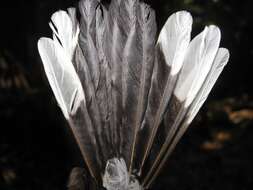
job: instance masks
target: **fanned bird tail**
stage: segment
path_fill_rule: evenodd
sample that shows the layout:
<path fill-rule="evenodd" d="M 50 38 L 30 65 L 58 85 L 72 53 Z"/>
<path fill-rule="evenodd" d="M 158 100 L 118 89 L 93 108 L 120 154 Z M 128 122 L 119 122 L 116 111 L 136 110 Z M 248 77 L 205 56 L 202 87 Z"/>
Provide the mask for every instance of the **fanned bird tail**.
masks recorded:
<path fill-rule="evenodd" d="M 149 188 L 161 170 L 169 156 L 203 104 L 227 62 L 229 58 L 229 53 L 227 49 L 219 47 L 221 36 L 218 26 L 208 26 L 191 41 L 192 18 L 189 12 L 179 11 L 169 17 L 157 38 L 156 34 L 157 30 L 155 14 L 151 7 L 139 0 L 112 0 L 109 6 L 105 6 L 100 0 L 81 0 L 77 9 L 71 7 L 67 11 L 59 11 L 53 14 L 49 25 L 53 32 L 53 39 L 41 38 L 38 43 L 38 48 L 48 80 L 57 101 L 65 117 L 69 123 L 90 173 L 100 186 L 104 185 L 108 190 L 127 189 L 136 189 Z"/>

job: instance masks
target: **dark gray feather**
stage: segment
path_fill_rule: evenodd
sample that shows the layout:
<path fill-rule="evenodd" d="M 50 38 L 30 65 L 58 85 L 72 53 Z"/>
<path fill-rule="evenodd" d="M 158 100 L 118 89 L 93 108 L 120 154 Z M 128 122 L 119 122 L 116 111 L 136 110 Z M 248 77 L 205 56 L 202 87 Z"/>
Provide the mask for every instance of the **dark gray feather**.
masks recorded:
<path fill-rule="evenodd" d="M 84 115 L 85 119 L 86 120 L 90 119 L 93 130 L 92 131 L 88 131 L 84 128 L 80 133 L 90 133 L 90 138 L 94 139 L 95 142 L 96 140 L 96 147 L 93 147 L 99 152 L 97 155 L 98 163 L 101 167 L 104 162 L 106 162 L 104 159 L 105 151 L 102 147 L 104 141 L 103 140 L 102 129 L 100 115 L 95 95 L 94 87 L 92 84 L 89 69 L 83 55 L 79 45 L 77 45 L 74 59 L 74 63 L 78 74 L 81 81 L 82 81 L 82 85 L 84 90 L 86 102 L 86 106 L 88 111 L 87 115 Z"/>
<path fill-rule="evenodd" d="M 96 10 L 96 44 L 98 55 L 99 60 L 100 78 L 99 77 L 98 87 L 95 93 L 96 94 L 96 98 L 101 116 L 103 131 L 103 135 L 105 135 L 106 143 L 105 142 L 107 152 L 106 156 L 106 160 L 110 159 L 115 154 L 115 150 L 113 148 L 112 139 L 112 135 L 111 135 L 113 132 L 110 123 L 110 118 L 112 114 L 112 107 L 110 95 L 111 89 L 110 76 L 111 78 L 111 70 L 109 66 L 109 63 L 104 51 L 103 47 L 103 43 L 105 38 L 106 25 L 107 13 L 108 15 L 106 8 L 101 4 L 99 4 Z"/>
<path fill-rule="evenodd" d="M 133 41 L 127 53 L 128 57 L 128 64 L 126 64 L 127 75 L 123 75 L 126 77 L 126 101 L 125 101 L 128 119 L 127 123 L 128 127 L 126 129 L 130 134 L 129 143 L 130 141 L 130 155 L 126 155 L 126 158 L 131 157 L 130 173 L 135 166 L 134 160 L 138 159 L 139 155 L 138 146 L 138 142 L 143 139 L 137 139 L 141 136 L 137 135 L 140 130 L 142 120 L 147 106 L 148 94 L 150 89 L 151 79 L 153 71 L 155 52 L 156 28 L 155 12 L 147 5 L 143 3 L 138 3 L 137 8 L 137 21 L 134 32 L 135 36 L 131 39 L 131 31 L 128 39 Z"/>
<path fill-rule="evenodd" d="M 155 135 L 156 131 L 154 131 L 154 126 L 155 118 L 158 112 L 160 106 L 160 102 L 162 98 L 165 86 L 168 80 L 170 69 L 166 64 L 163 53 L 161 51 L 158 45 L 156 48 L 156 54 L 154 70 L 152 78 L 151 87 L 150 92 L 148 98 L 148 102 L 145 114 L 141 125 L 141 129 L 139 132 L 139 140 L 138 144 L 139 148 L 138 150 L 137 148 L 139 160 L 137 157 L 138 162 L 136 167 L 139 172 L 141 171 L 141 167 L 143 166 L 147 156 L 147 152 L 151 144 L 149 145 L 151 137 Z M 162 110 L 159 111 L 162 112 Z"/>
<path fill-rule="evenodd" d="M 80 21 L 80 30 L 79 39 L 78 41 L 82 50 L 84 57 L 85 58 L 89 68 L 92 81 L 94 85 L 95 90 L 97 89 L 100 75 L 99 62 L 98 56 L 96 48 L 96 8 L 98 4 L 98 0 L 83 0 L 79 2 L 79 11 L 81 16 Z"/>
<path fill-rule="evenodd" d="M 119 28 L 118 24 L 119 18 L 119 14 L 120 0 L 112 0 L 109 8 L 108 13 L 106 25 L 105 39 L 103 44 L 103 48 L 111 70 L 110 75 L 110 80 L 108 81 L 111 89 L 108 95 L 111 102 L 111 111 L 112 111 L 110 119 L 110 125 L 112 129 L 112 140 L 113 148 L 116 152 L 115 156 L 119 157 L 120 151 L 119 152 L 120 146 L 119 146 L 121 138 L 120 134 L 122 123 L 122 112 L 123 114 L 122 107 L 122 54 L 125 43 L 125 41 L 122 37 L 122 32 Z"/>
<path fill-rule="evenodd" d="M 98 181 L 100 180 L 100 175 L 99 171 L 101 170 L 101 162 L 100 157 L 100 153 L 96 147 L 97 147 L 97 143 L 96 139 L 92 134 L 94 133 L 94 129 L 92 125 L 88 111 L 84 104 L 83 103 L 78 109 L 75 115 L 71 116 L 69 120 L 70 126 L 72 130 L 76 140 L 80 148 L 81 152 L 88 167 L 90 171 L 92 176 Z"/>
<path fill-rule="evenodd" d="M 80 27 L 79 44 L 76 49 L 76 53 L 75 58 L 76 69 L 82 82 L 85 93 L 87 107 L 92 123 L 94 130 L 94 137 L 97 141 L 97 145 L 96 149 L 101 153 L 98 156 L 100 162 L 101 168 L 101 172 L 103 172 L 103 166 L 105 166 L 106 162 L 112 154 L 112 150 L 109 145 L 111 144 L 110 132 L 109 128 L 108 115 L 109 111 L 107 99 L 107 88 L 105 84 L 108 67 L 107 61 L 104 54 L 101 42 L 103 39 L 103 33 L 105 29 L 105 21 L 103 15 L 106 11 L 101 4 L 98 4 L 98 1 L 88 0 L 84 0 L 79 3 L 79 9 L 81 17 L 80 20 Z"/>

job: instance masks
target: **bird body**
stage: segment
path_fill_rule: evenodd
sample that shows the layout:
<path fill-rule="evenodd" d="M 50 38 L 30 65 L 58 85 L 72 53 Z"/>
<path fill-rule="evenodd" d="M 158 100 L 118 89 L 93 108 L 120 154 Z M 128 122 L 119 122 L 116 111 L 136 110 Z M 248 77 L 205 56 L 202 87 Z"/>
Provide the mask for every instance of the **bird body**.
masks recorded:
<path fill-rule="evenodd" d="M 158 174 L 177 143 L 203 104 L 221 72 L 228 61 L 229 53 L 225 48 L 219 48 L 221 35 L 218 26 L 208 26 L 191 41 L 192 16 L 187 11 L 179 11 L 169 17 L 157 38 L 156 20 L 154 11 L 146 4 L 138 0 L 112 0 L 109 6 L 104 6 L 103 2 L 96 0 L 81 0 L 77 9 L 71 8 L 67 11 L 59 11 L 53 14 L 50 25 L 53 31 L 53 39 L 41 38 L 38 43 L 38 47 L 47 77 L 59 105 L 69 123 L 91 175 L 100 184 L 109 190 L 126 189 L 145 189 L 149 187 Z"/>

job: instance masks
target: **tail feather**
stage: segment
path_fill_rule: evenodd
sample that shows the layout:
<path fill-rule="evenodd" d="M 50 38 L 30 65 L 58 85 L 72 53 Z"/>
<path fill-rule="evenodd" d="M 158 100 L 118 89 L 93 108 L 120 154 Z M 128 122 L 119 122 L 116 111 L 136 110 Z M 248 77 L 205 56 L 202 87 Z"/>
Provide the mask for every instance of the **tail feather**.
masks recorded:
<path fill-rule="evenodd" d="M 75 47 L 77 43 L 78 29 L 78 25 L 74 31 L 73 24 L 67 13 L 63 11 L 59 11 L 53 15 L 51 26 L 54 32 L 54 40 L 47 38 L 41 38 L 38 43 L 38 47 L 49 82 L 55 95 L 56 99 L 66 118 L 69 122 L 74 135 L 80 148 L 82 154 L 93 177 L 99 178 L 98 172 L 100 168 L 96 159 L 97 153 L 93 151 L 96 146 L 93 136 L 91 137 L 86 133 L 82 133 L 85 125 L 86 129 L 84 130 L 93 130 L 86 106 L 85 96 L 81 82 L 75 69 L 72 62 L 72 57 L 75 51 Z M 85 114 L 85 118 L 79 116 Z M 73 125 L 77 123 L 80 125 Z"/>
<path fill-rule="evenodd" d="M 103 43 L 105 38 L 107 13 L 108 15 L 106 8 L 101 4 L 99 4 L 96 10 L 96 46 L 98 54 L 100 74 L 100 76 L 97 89 L 95 92 L 99 110 L 100 110 L 103 130 L 102 131 L 102 137 L 104 134 L 105 138 L 105 148 L 106 152 L 105 159 L 108 160 L 113 157 L 114 154 L 115 156 L 115 150 L 113 149 L 112 138 L 111 133 L 112 135 L 113 131 L 110 125 L 110 121 L 109 118 L 111 117 L 112 113 L 112 102 L 110 97 L 111 87 L 110 79 L 111 75 L 111 68 L 109 67 L 109 63 L 103 48 Z"/>
<path fill-rule="evenodd" d="M 153 174 L 151 178 L 147 181 L 146 188 L 149 188 L 152 183 L 157 176 L 160 172 L 169 156 L 173 151 L 176 145 L 183 135 L 192 121 L 207 98 L 211 90 L 222 71 L 226 64 L 227 64 L 229 57 L 229 53 L 227 49 L 223 48 L 219 48 L 219 49 L 213 62 L 212 68 L 211 69 L 207 76 L 205 81 L 202 86 L 197 95 L 194 99 L 192 104 L 190 106 L 187 111 L 186 116 L 182 122 L 180 127 L 175 135 L 171 141 L 171 145 L 167 147 L 166 153 L 163 157 Z"/>
<path fill-rule="evenodd" d="M 150 94 L 149 93 L 148 106 L 142 124 L 141 130 L 149 136 L 143 140 L 142 139 L 144 145 L 143 149 L 145 150 L 141 163 L 139 170 L 141 171 L 147 158 L 150 151 L 159 126 L 161 122 L 168 103 L 173 91 L 177 78 L 178 74 L 183 63 L 183 59 L 185 55 L 186 50 L 190 40 L 191 27 L 192 23 L 192 19 L 189 13 L 182 11 L 184 12 L 179 12 L 171 16 L 166 23 L 159 36 L 157 44 L 156 65 L 153 75 Z"/>
<path fill-rule="evenodd" d="M 164 142 L 162 144 L 161 148 L 158 148 L 159 152 L 150 170 L 145 178 L 144 183 L 146 183 L 159 163 L 160 163 L 161 159 L 166 152 L 167 148 L 172 140 L 187 112 L 188 108 L 191 103 L 189 99 L 190 99 L 192 94 L 198 92 L 206 77 L 211 68 L 216 52 L 217 52 L 220 40 L 220 36 L 218 31 L 212 27 L 205 29 L 202 33 L 193 39 L 189 46 L 178 80 L 176 84 L 175 90 L 171 99 L 168 106 L 168 109 L 164 116 L 166 137 Z M 202 75 L 202 78 L 198 77 Z M 208 57 L 208 61 L 206 60 Z M 195 86 L 198 85 L 198 87 Z"/>
<path fill-rule="evenodd" d="M 123 53 L 122 71 L 123 76 L 122 83 L 122 102 L 123 106 L 122 131 L 122 141 L 121 148 L 122 154 L 125 159 L 127 166 L 131 172 L 133 165 L 133 159 L 137 156 L 138 152 L 134 151 L 137 144 L 137 135 L 140 128 L 141 121 L 144 114 L 146 104 L 150 85 L 153 68 L 156 29 L 155 16 L 153 10 L 144 4 L 137 1 L 128 0 L 124 2 L 127 4 L 131 4 L 132 6 L 128 8 L 129 30 L 125 47 Z M 137 12 L 137 7 L 141 11 Z"/>
<path fill-rule="evenodd" d="M 95 91 L 98 88 L 98 84 L 100 75 L 98 55 L 96 48 L 96 9 L 98 4 L 98 0 L 83 0 L 79 2 L 79 11 L 81 15 L 80 22 L 80 32 L 78 41 L 79 43 L 85 59 L 88 65 L 90 72 L 91 77 L 94 87 Z"/>

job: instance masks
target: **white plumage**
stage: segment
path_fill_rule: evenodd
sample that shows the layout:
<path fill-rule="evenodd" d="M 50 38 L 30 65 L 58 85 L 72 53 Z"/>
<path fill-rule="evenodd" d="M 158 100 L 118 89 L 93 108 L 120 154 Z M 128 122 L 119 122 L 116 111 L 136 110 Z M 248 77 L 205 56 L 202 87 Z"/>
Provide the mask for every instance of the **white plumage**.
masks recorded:
<path fill-rule="evenodd" d="M 161 31 L 159 36 L 158 39 L 158 45 L 162 47 L 161 48 L 163 52 L 165 57 L 166 63 L 170 67 L 172 67 L 170 75 L 177 75 L 180 70 L 182 66 L 185 56 L 190 40 L 191 36 L 192 24 L 192 17 L 189 12 L 183 11 L 182 11 L 175 13 L 169 17 Z"/>

